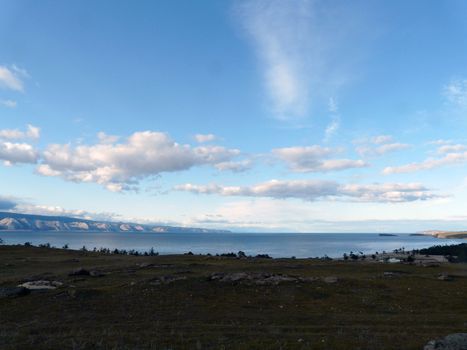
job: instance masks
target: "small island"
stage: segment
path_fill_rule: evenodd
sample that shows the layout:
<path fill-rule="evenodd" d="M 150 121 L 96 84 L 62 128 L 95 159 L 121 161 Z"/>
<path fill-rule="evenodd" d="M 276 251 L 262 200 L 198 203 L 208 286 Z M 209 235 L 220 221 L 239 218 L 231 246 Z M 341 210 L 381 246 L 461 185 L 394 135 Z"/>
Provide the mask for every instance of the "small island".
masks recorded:
<path fill-rule="evenodd" d="M 380 233 L 379 236 L 386 237 L 395 236 L 399 236 L 395 234 L 384 233 Z"/>

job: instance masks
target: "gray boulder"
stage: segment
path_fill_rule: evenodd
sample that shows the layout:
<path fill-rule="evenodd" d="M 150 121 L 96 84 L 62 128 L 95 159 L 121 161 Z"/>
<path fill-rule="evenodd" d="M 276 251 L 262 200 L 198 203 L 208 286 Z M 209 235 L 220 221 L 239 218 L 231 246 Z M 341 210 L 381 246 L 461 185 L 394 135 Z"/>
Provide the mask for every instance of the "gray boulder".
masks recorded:
<path fill-rule="evenodd" d="M 31 281 L 20 284 L 18 287 L 23 288 L 25 288 L 29 290 L 48 290 L 55 289 L 63 285 L 63 283 L 58 281 L 38 280 L 34 281 Z"/>
<path fill-rule="evenodd" d="M 424 350 L 467 350 L 467 333 L 454 333 L 456 334 L 451 334 L 441 339 L 431 340 L 425 345 Z"/>

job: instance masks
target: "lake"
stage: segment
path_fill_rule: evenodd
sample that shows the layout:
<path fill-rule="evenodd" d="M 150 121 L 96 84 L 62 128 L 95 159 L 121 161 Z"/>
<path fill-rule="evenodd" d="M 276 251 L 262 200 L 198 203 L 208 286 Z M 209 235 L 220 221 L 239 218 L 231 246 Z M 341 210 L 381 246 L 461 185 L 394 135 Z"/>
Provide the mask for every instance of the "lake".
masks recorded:
<path fill-rule="evenodd" d="M 381 236 L 377 234 L 363 233 L 169 233 L 133 233 L 49 232 L 0 232 L 0 236 L 6 244 L 23 244 L 30 241 L 33 245 L 48 243 L 58 248 L 68 243 L 70 249 L 78 249 L 85 246 L 89 249 L 103 247 L 113 249 L 133 249 L 141 251 L 147 251 L 152 247 L 161 254 L 176 254 L 185 253 L 190 251 L 196 254 L 216 254 L 243 251 L 248 255 L 267 254 L 273 257 L 289 257 L 294 256 L 298 258 L 319 257 L 326 255 L 333 257 L 339 257 L 350 251 L 368 253 L 390 251 L 403 247 L 407 250 L 427 247 L 440 244 L 455 244 L 467 242 L 460 239 L 439 239 L 428 236 L 411 236 L 407 234 L 399 234 L 395 236 Z"/>

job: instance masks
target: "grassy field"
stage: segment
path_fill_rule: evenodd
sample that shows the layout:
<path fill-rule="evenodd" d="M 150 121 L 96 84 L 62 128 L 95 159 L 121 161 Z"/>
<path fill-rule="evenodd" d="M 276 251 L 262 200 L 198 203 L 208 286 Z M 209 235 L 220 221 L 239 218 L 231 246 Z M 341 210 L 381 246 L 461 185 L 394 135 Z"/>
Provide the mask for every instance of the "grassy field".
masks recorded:
<path fill-rule="evenodd" d="M 50 280 L 64 282 L 63 286 L 54 290 L 36 292 L 20 297 L 0 298 L 0 349 L 7 349 L 408 349 L 421 349 L 428 340 L 467 329 L 467 264 L 449 264 L 431 267 L 363 262 L 325 261 L 314 259 L 243 259 L 185 255 L 169 256 L 139 257 L 21 246 L 0 246 L 0 287 L 11 287 L 30 280 Z M 315 280 L 286 282 L 275 285 L 260 285 L 243 281 L 233 282 L 212 281 L 209 277 L 217 272 L 265 272 L 295 277 L 319 277 Z M 78 267 L 100 270 L 106 274 L 101 277 L 68 275 Z M 451 281 L 438 280 L 440 272 L 453 276 Z M 337 283 L 326 283 L 323 277 L 337 276 Z M 394 272 L 393 276 L 384 276 L 384 272 Z"/>

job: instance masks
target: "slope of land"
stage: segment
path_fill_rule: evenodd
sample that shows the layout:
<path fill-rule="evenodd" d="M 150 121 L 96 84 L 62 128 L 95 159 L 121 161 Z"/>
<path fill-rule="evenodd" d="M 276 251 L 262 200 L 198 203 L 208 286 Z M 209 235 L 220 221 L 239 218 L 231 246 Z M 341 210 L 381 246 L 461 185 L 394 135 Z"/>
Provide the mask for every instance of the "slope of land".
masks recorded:
<path fill-rule="evenodd" d="M 423 234 L 427 235 L 431 235 L 438 238 L 447 239 L 451 238 L 452 239 L 467 238 L 467 231 L 448 231 L 433 230 L 429 231 L 424 231 Z"/>
<path fill-rule="evenodd" d="M 223 230 L 215 230 L 200 228 L 153 225 L 137 224 L 133 223 L 117 222 L 97 221 L 61 216 L 52 216 L 34 215 L 4 212 L 0 212 L 0 230 L 17 231 L 79 231 L 102 232 L 175 232 L 179 233 L 188 232 L 200 233 L 207 232 L 230 232 Z"/>
<path fill-rule="evenodd" d="M 467 266 L 463 264 L 441 264 L 430 268 L 406 264 L 390 264 L 355 261 L 332 261 L 313 259 L 273 259 L 183 255 L 173 256 L 127 256 L 20 246 L 0 246 L 0 290 L 6 290 L 22 283 L 40 280 L 53 282 L 58 288 L 16 297 L 0 297 L 0 349 L 18 349 L 390 349 L 421 350 L 428 340 L 464 330 L 467 317 Z"/>

